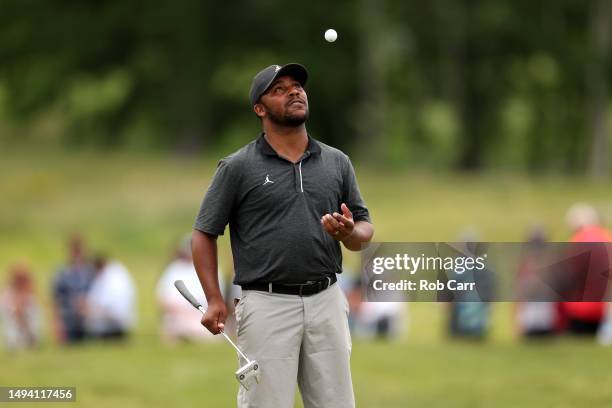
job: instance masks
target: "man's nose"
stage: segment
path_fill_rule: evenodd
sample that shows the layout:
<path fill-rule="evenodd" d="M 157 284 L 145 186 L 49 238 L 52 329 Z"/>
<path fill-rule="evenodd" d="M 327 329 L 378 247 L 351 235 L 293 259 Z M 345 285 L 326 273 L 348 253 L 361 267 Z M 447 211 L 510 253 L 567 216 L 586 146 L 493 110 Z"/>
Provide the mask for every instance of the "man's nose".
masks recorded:
<path fill-rule="evenodd" d="M 292 87 L 289 93 L 289 96 L 296 96 L 300 94 L 300 88 L 296 87 Z"/>

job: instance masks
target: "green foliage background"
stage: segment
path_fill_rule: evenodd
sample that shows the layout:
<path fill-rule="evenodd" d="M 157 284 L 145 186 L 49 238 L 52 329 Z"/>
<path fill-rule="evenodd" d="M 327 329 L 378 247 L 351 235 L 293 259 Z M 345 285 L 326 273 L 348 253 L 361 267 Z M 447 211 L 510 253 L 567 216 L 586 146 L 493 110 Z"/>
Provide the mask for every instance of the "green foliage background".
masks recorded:
<path fill-rule="evenodd" d="M 246 101 L 253 74 L 269 64 L 296 61 L 307 65 L 311 75 L 307 89 L 311 103 L 310 132 L 317 137 L 363 158 L 390 166 L 481 170 L 486 168 L 579 173 L 593 167 L 599 175 L 609 173 L 609 104 L 611 8 L 605 0 L 581 1 L 577 0 L 409 1 L 340 0 L 291 6 L 277 2 L 242 0 L 231 2 L 197 1 L 98 2 L 6 0 L 0 4 L 0 140 L 3 145 L 79 147 L 219 153 L 236 148 L 257 135 L 259 125 Z M 339 40 L 332 44 L 323 41 L 323 31 L 331 26 L 339 32 Z M 601 122 L 606 129 L 595 135 Z"/>

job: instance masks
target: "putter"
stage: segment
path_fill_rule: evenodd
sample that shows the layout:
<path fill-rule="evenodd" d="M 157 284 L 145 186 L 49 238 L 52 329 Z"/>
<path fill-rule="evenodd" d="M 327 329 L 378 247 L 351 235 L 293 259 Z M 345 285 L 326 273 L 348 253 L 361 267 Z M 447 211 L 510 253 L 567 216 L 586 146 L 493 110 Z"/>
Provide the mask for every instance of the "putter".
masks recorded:
<path fill-rule="evenodd" d="M 247 362 L 247 364 L 239 368 L 235 373 L 236 378 L 243 387 L 248 390 L 253 381 L 259 383 L 259 377 L 260 367 L 256 360 L 249 360 L 247 356 L 241 351 L 227 335 L 225 332 L 221 331 L 221 333 L 225 338 L 234 348 Z M 205 310 L 201 304 L 196 299 L 187 288 L 185 284 L 182 280 L 177 280 L 173 283 L 177 289 L 186 300 L 203 314 L 205 313 Z"/>

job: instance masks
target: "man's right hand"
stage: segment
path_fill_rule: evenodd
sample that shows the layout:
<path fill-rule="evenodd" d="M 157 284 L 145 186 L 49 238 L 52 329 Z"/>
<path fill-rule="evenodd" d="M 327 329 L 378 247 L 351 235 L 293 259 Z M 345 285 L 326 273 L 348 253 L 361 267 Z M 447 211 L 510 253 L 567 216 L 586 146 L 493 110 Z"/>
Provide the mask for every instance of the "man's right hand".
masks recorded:
<path fill-rule="evenodd" d="M 227 313 L 227 308 L 222 298 L 218 300 L 209 302 L 208 307 L 205 313 L 202 318 L 201 323 L 213 334 L 217 334 L 221 333 L 224 329 L 224 324 L 226 319 Z"/>

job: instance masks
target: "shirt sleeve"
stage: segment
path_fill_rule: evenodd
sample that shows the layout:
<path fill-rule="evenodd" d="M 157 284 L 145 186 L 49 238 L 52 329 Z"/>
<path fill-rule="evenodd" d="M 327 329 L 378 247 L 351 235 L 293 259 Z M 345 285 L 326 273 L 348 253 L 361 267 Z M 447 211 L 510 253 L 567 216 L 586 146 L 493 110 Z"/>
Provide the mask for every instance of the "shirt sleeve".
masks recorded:
<path fill-rule="evenodd" d="M 354 221 L 366 221 L 371 223 L 371 220 L 369 212 L 361 195 L 357 182 L 353 166 L 349 158 L 346 157 L 345 169 L 343 175 L 343 191 L 342 200 L 348 207 L 351 212 L 352 212 Z"/>
<path fill-rule="evenodd" d="M 236 197 L 237 185 L 238 179 L 235 174 L 236 172 L 226 160 L 221 160 L 218 165 L 212 181 L 206 193 L 201 205 L 194 227 L 197 230 L 214 235 L 223 235 L 225 228 L 229 221 Z"/>

